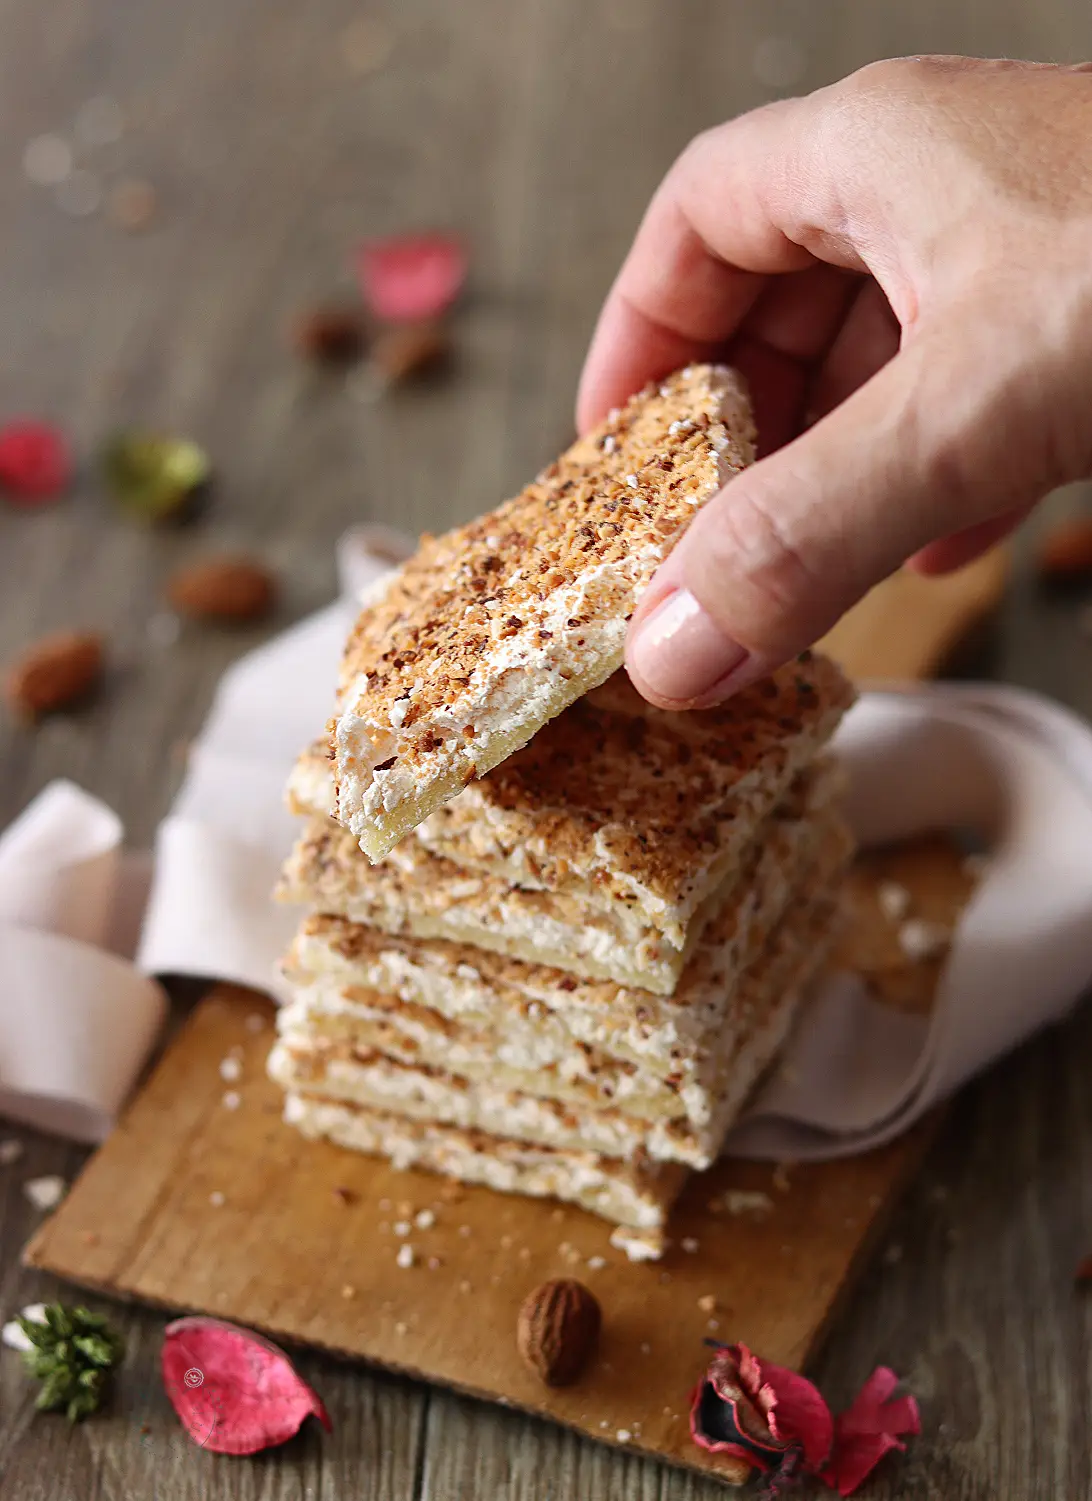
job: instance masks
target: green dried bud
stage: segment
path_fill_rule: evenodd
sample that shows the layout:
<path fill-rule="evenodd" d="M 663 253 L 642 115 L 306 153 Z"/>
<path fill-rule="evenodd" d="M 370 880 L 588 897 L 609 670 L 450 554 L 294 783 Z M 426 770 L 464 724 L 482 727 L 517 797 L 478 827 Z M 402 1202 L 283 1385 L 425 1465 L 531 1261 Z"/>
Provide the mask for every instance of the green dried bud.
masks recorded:
<path fill-rule="evenodd" d="M 119 1334 L 110 1327 L 106 1318 L 83 1307 L 67 1308 L 58 1303 L 45 1307 L 41 1321 L 22 1317 L 16 1322 L 33 1344 L 25 1353 L 24 1362 L 30 1374 L 43 1383 L 35 1404 L 42 1411 L 63 1409 L 71 1422 L 79 1421 L 96 1410 L 105 1394 L 110 1370 L 119 1363 L 124 1353 L 124 1344 Z"/>
<path fill-rule="evenodd" d="M 150 523 L 179 520 L 191 511 L 197 497 L 209 485 L 211 466 L 207 453 L 198 445 L 190 440 L 152 433 L 128 432 L 119 434 L 107 445 L 102 456 L 103 477 L 118 507 L 135 519 Z"/>

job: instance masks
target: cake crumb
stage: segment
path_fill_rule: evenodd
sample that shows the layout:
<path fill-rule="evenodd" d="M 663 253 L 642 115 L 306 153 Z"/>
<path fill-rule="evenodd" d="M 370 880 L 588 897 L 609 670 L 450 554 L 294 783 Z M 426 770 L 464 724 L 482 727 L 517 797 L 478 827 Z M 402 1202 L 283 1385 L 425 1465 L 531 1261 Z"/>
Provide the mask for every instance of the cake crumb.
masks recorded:
<path fill-rule="evenodd" d="M 630 1442 L 632 1437 L 630 1430 L 623 1428 L 619 1428 L 616 1433 L 617 1442 L 625 1444 Z"/>
<path fill-rule="evenodd" d="M 393 1225 L 393 1232 L 396 1236 L 404 1238 L 410 1234 L 412 1227 L 411 1223 L 406 1220 L 398 1220 Z"/>
<path fill-rule="evenodd" d="M 513 1237 L 509 1234 L 505 1234 L 500 1237 L 499 1242 L 501 1249 L 510 1249 L 513 1243 Z"/>
<path fill-rule="evenodd" d="M 877 901 L 884 916 L 891 922 L 900 922 L 908 916 L 911 905 L 911 895 L 908 889 L 896 881 L 881 881 L 876 888 Z"/>
<path fill-rule="evenodd" d="M 600 1255 L 595 1255 L 587 1259 L 587 1265 L 590 1270 L 600 1270 L 607 1266 L 606 1258 Z"/>
<path fill-rule="evenodd" d="M 650 1343 L 646 1341 L 640 1345 L 641 1353 L 647 1355 L 651 1353 L 651 1347 Z"/>
<path fill-rule="evenodd" d="M 689 1254 L 697 1253 L 700 1247 L 700 1243 L 696 1237 L 684 1237 L 681 1241 L 681 1246 L 683 1250 Z"/>
<path fill-rule="evenodd" d="M 407 1331 L 407 1324 L 404 1322 L 399 1322 L 395 1324 L 395 1332 L 400 1336 L 404 1336 Z"/>
<path fill-rule="evenodd" d="M 27 1180 L 23 1186 L 24 1195 L 34 1207 L 40 1211 L 47 1211 L 55 1208 L 64 1196 L 67 1188 L 66 1180 L 59 1175 L 47 1175 Z"/>
<path fill-rule="evenodd" d="M 468 1224 L 464 1224 L 459 1227 L 458 1232 L 459 1235 L 464 1238 L 468 1238 L 472 1233 L 471 1226 Z"/>
<path fill-rule="evenodd" d="M 450 1182 L 443 1185 L 439 1192 L 439 1196 L 444 1202 L 451 1203 L 460 1203 L 464 1197 L 464 1193 L 460 1185 L 454 1182 Z"/>
<path fill-rule="evenodd" d="M 459 1285 L 460 1292 L 464 1294 L 468 1294 L 473 1291 L 472 1286 L 469 1280 L 463 1279 Z"/>
<path fill-rule="evenodd" d="M 427 1268 L 431 1271 L 436 1271 L 443 1265 L 440 1257 L 434 1255 L 429 1257 L 427 1263 Z"/>
<path fill-rule="evenodd" d="M 700 1310 L 706 1313 L 711 1313 L 716 1310 L 717 1304 L 715 1295 L 710 1293 L 702 1296 L 698 1299 L 697 1304 Z"/>
<path fill-rule="evenodd" d="M 222 1079 L 226 1082 L 234 1082 L 240 1079 L 242 1071 L 241 1061 L 235 1056 L 225 1056 L 219 1064 L 219 1072 Z"/>
<path fill-rule="evenodd" d="M 222 1108 L 232 1111 L 237 1110 L 241 1104 L 241 1096 L 239 1092 L 234 1090 L 225 1091 L 221 1099 Z"/>
<path fill-rule="evenodd" d="M 397 1210 L 400 1216 L 404 1218 L 408 1218 L 412 1216 L 414 1212 L 414 1208 L 413 1204 L 407 1201 L 402 1201 L 397 1206 Z"/>
<path fill-rule="evenodd" d="M 378 1202 L 378 1207 L 381 1212 L 389 1211 L 392 1207 L 390 1199 L 383 1197 Z"/>
<path fill-rule="evenodd" d="M 209 1193 L 209 1202 L 212 1207 L 222 1207 L 226 1201 L 224 1193 L 218 1190 L 215 1190 Z"/>
<path fill-rule="evenodd" d="M 900 947 L 905 955 L 915 963 L 938 958 L 950 946 L 951 933 L 940 924 L 922 919 L 910 919 L 903 923 L 899 930 L 898 939 Z"/>
<path fill-rule="evenodd" d="M 247 1032 L 253 1035 L 262 1032 L 265 1028 L 266 1023 L 264 1016 L 256 1012 L 247 1016 L 244 1024 Z"/>
<path fill-rule="evenodd" d="M 777 1162 L 772 1175 L 772 1185 L 777 1192 L 785 1193 L 789 1191 L 791 1185 L 790 1178 L 790 1170 L 796 1165 L 789 1161 Z"/>
<path fill-rule="evenodd" d="M 356 1288 L 348 1283 L 342 1286 L 340 1296 L 346 1300 L 350 1300 L 355 1296 Z"/>
<path fill-rule="evenodd" d="M 13 1164 L 23 1155 L 24 1149 L 23 1143 L 15 1139 L 8 1139 L 0 1142 L 0 1165 L 9 1166 Z"/>
<path fill-rule="evenodd" d="M 710 1317 L 707 1322 L 706 1328 L 713 1333 L 719 1329 L 719 1321 Z"/>
<path fill-rule="evenodd" d="M 415 1252 L 413 1246 L 407 1242 L 402 1245 L 399 1249 L 396 1258 L 396 1263 L 400 1269 L 407 1269 L 412 1267 L 415 1262 Z"/>
<path fill-rule="evenodd" d="M 430 1209 L 423 1209 L 416 1214 L 414 1222 L 418 1229 L 426 1230 L 432 1227 L 435 1223 L 435 1214 Z"/>

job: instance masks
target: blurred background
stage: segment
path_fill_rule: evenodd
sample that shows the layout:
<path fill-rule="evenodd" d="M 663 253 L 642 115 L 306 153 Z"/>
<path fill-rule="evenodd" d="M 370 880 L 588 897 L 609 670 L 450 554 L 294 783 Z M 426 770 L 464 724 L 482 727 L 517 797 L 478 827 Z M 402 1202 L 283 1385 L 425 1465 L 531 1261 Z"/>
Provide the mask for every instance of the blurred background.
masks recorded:
<path fill-rule="evenodd" d="M 86 709 L 27 728 L 0 721 L 0 827 L 51 776 L 70 775 L 115 805 L 138 843 L 148 840 L 179 778 L 185 742 L 201 721 L 219 672 L 242 648 L 328 599 L 334 587 L 333 541 L 348 523 L 372 519 L 414 529 L 446 527 L 511 493 L 569 438 L 574 387 L 594 316 L 650 193 L 677 152 L 699 129 L 770 98 L 815 88 L 879 56 L 927 50 L 1074 60 L 1092 54 L 1092 8 L 1078 0 L 536 0 L 375 0 L 230 0 L 0 0 L 0 423 L 27 414 L 55 424 L 75 456 L 74 483 L 55 504 L 27 509 L 0 502 L 0 662 L 48 629 L 74 625 L 103 631 L 110 665 L 106 688 Z M 376 386 L 368 372 L 321 372 L 298 350 L 300 321 L 326 303 L 359 300 L 353 257 L 362 240 L 424 229 L 457 235 L 469 253 L 468 287 L 449 324 L 454 360 L 444 377 Z M 123 517 L 105 489 L 98 456 L 110 437 L 136 428 L 192 439 L 208 453 L 216 479 L 201 517 L 186 526 L 152 528 Z M 164 612 L 164 582 L 179 565 L 227 547 L 257 558 L 277 573 L 281 600 L 271 621 L 239 631 L 174 626 Z M 1069 605 L 1022 606 L 1030 586 L 1018 571 L 1002 632 L 1002 671 L 1072 700 L 1092 654 Z"/>

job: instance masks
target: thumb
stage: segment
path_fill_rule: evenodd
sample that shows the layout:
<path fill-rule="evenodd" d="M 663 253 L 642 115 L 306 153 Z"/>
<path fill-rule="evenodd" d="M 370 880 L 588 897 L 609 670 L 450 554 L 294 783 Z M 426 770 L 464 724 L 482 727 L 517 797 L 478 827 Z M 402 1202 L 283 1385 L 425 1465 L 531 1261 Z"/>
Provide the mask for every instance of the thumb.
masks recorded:
<path fill-rule="evenodd" d="M 631 623 L 627 652 L 628 673 L 643 696 L 665 708 L 704 707 L 721 701 L 815 642 L 868 590 L 926 545 L 1038 499 L 1052 484 L 1047 441 L 1030 441 L 1045 425 L 1036 419 L 1035 382 L 1016 368 L 991 368 L 983 350 L 947 340 L 941 345 L 922 334 L 812 429 L 737 477 L 701 511 L 652 582 Z"/>

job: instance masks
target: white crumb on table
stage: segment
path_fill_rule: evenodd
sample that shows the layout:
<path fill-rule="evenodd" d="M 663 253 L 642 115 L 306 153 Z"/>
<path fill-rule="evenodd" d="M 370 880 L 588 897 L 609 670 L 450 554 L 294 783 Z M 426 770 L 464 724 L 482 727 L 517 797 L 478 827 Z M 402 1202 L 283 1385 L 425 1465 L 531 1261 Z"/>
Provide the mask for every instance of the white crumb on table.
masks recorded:
<path fill-rule="evenodd" d="M 242 1072 L 242 1066 L 240 1060 L 236 1057 L 230 1055 L 221 1060 L 219 1067 L 220 1076 L 226 1082 L 234 1082 L 240 1079 Z"/>
<path fill-rule="evenodd" d="M 414 1222 L 418 1229 L 426 1230 L 432 1227 L 435 1223 L 436 1218 L 434 1212 L 428 1209 L 423 1209 L 416 1214 Z"/>
<path fill-rule="evenodd" d="M 415 1254 L 414 1247 L 408 1243 L 404 1243 L 399 1249 L 396 1258 L 396 1264 L 403 1269 L 409 1269 L 415 1264 Z"/>
<path fill-rule="evenodd" d="M 27 1180 L 23 1186 L 24 1195 L 34 1207 L 40 1211 L 45 1211 L 55 1208 L 64 1196 L 67 1186 L 65 1179 L 59 1175 L 47 1175 Z"/>
<path fill-rule="evenodd" d="M 214 1190 L 209 1195 L 209 1202 L 212 1207 L 222 1207 L 226 1201 L 224 1193 L 218 1190 Z"/>
<path fill-rule="evenodd" d="M 241 1096 L 238 1091 L 232 1090 L 224 1092 L 221 1101 L 222 1107 L 230 1111 L 238 1110 L 241 1103 Z"/>

